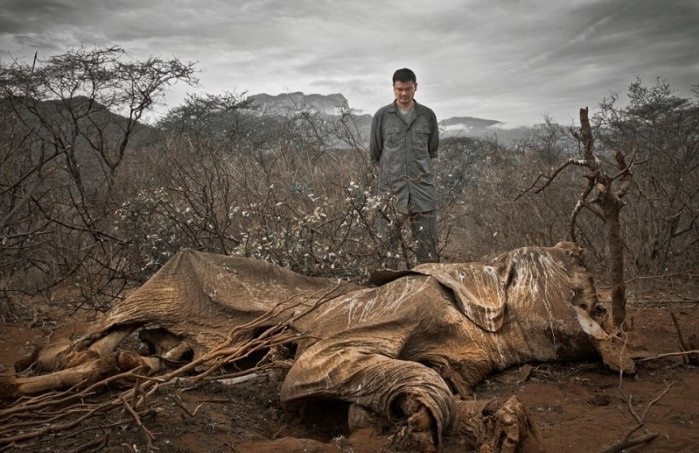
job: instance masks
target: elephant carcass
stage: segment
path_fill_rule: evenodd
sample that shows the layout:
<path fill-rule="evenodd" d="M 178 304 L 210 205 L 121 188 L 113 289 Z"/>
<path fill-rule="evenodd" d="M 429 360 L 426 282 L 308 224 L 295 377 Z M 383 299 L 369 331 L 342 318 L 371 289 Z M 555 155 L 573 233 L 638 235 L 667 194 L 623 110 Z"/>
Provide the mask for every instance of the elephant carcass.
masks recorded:
<path fill-rule="evenodd" d="M 610 366 L 632 372 L 633 364 L 613 348 L 614 337 L 606 325 L 606 313 L 597 301 L 592 280 L 581 264 L 582 250 L 566 242 L 555 247 L 528 247 L 512 251 L 486 263 L 424 264 L 409 271 L 377 273 L 374 286 L 350 289 L 330 279 L 309 278 L 264 262 L 184 250 L 140 288 L 109 312 L 100 324 L 46 361 L 58 372 L 13 381 L 15 393 L 35 393 L 64 381 L 44 379 L 74 370 L 86 381 L 106 374 L 109 363 L 115 365 L 114 373 L 128 365 L 148 367 L 153 373 L 163 366 L 163 361 L 130 356 L 120 364 L 113 348 L 134 329 L 154 326 L 170 335 L 172 350 L 189 349 L 195 360 L 229 339 L 231 330 L 266 315 L 266 326 L 289 322 L 288 329 L 297 334 L 295 359 L 281 387 L 281 404 L 290 407 L 322 399 L 341 400 L 350 404 L 350 421 L 358 427 L 367 420 L 385 420 L 404 425 L 397 440 L 417 444 L 425 451 L 440 445 L 443 433 L 468 432 L 476 445 L 510 443 L 512 452 L 536 436 L 523 409 L 515 398 L 497 405 L 463 402 L 473 386 L 489 374 L 523 362 L 581 359 L 599 356 Z M 241 344 L 255 337 L 262 326 L 257 323 L 255 329 L 237 331 L 235 340 Z M 90 364 L 99 364 L 99 374 Z"/>
<path fill-rule="evenodd" d="M 287 405 L 317 398 L 342 399 L 363 408 L 378 409 L 383 417 L 396 420 L 412 416 L 402 409 L 406 400 L 426 408 L 439 433 L 447 431 L 454 418 L 453 395 L 467 396 L 472 386 L 490 374 L 520 363 L 586 359 L 600 357 L 613 369 L 633 373 L 635 364 L 617 346 L 608 324 L 607 312 L 597 299 L 591 275 L 582 267 L 582 251 L 568 242 L 551 248 L 531 247 L 514 250 L 486 263 L 450 264 L 425 264 L 405 272 L 385 272 L 377 278 L 383 285 L 360 290 L 335 298 L 319 308 L 313 318 L 312 331 L 317 340 L 301 347 L 281 389 L 281 401 Z"/>

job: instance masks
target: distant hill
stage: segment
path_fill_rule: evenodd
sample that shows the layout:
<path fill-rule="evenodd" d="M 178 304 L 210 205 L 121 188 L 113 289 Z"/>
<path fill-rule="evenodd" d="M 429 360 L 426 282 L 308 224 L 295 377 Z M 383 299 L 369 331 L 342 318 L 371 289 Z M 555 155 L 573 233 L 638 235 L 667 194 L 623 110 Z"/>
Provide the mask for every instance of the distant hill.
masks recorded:
<path fill-rule="evenodd" d="M 120 137 L 119 133 L 125 126 L 127 118 L 118 113 L 113 112 L 100 103 L 85 96 L 76 96 L 70 99 L 54 100 L 36 100 L 29 98 L 0 98 L 0 107 L 2 111 L 13 112 L 17 110 L 25 119 L 27 126 L 37 129 L 42 129 L 38 116 L 42 118 L 45 126 L 49 124 L 68 131 L 70 127 L 76 127 L 73 123 L 74 117 L 77 118 L 77 127 L 83 134 L 91 130 L 101 129 L 103 135 L 112 135 Z M 153 144 L 159 139 L 159 131 L 154 127 L 142 122 L 137 122 L 129 140 L 130 147 L 141 147 Z M 28 106 L 32 106 L 32 110 L 38 114 L 31 114 Z M 66 138 L 70 137 L 71 132 L 64 132 Z"/>
<path fill-rule="evenodd" d="M 501 121 L 485 119 L 473 117 L 451 117 L 441 122 L 442 126 L 447 127 L 461 127 L 481 129 L 496 125 L 503 124 Z"/>
<path fill-rule="evenodd" d="M 496 137 L 503 142 L 512 142 L 525 137 L 531 129 L 526 127 L 508 128 L 506 123 L 500 121 L 473 117 L 451 117 L 440 121 L 440 125 L 442 128 L 442 136 L 447 137 L 462 136 L 487 138 Z"/>
<path fill-rule="evenodd" d="M 351 111 L 348 100 L 340 93 L 326 95 L 318 94 L 305 94 L 300 92 L 271 95 L 263 93 L 252 95 L 249 98 L 262 114 L 292 115 L 301 111 L 311 111 L 330 116 L 338 115 L 344 112 Z M 444 137 L 462 136 L 488 138 L 496 136 L 500 140 L 504 142 L 510 142 L 523 137 L 529 129 L 524 127 L 512 129 L 507 127 L 502 121 L 466 116 L 458 116 L 444 119 L 439 122 Z M 361 115 L 353 115 L 358 129 L 364 138 L 369 136 L 372 115 L 365 114 Z"/>
<path fill-rule="evenodd" d="M 126 126 L 127 118 L 111 111 L 105 106 L 85 96 L 77 96 L 71 99 L 42 101 L 29 98 L 0 98 L 0 111 L 13 114 L 18 113 L 24 119 L 19 127 L 27 129 L 25 133 L 31 130 L 43 138 L 45 144 L 53 143 L 71 150 L 71 154 L 66 153 L 51 163 L 64 168 L 69 155 L 75 161 L 79 169 L 82 181 L 89 188 L 103 181 L 107 167 L 99 153 L 105 153 L 112 164 L 117 161 L 123 136 L 122 132 Z M 125 154 L 125 159 L 136 153 L 136 150 L 157 143 L 160 139 L 160 131 L 154 127 L 137 122 L 130 134 Z"/>
<path fill-rule="evenodd" d="M 262 93 L 252 95 L 248 97 L 258 114 L 269 115 L 291 116 L 303 111 L 311 111 L 322 116 L 335 117 L 352 111 L 348 101 L 343 94 L 338 93 L 326 95 L 320 94 L 305 94 L 300 92 L 273 95 Z M 530 132 L 532 128 L 522 128 L 510 129 L 502 121 L 466 116 L 457 116 L 440 120 L 440 124 L 442 137 L 468 137 L 491 138 L 495 137 L 503 143 L 512 142 L 523 137 Z M 137 148 L 156 142 L 159 138 L 158 129 L 139 123 L 130 141 L 130 147 Z M 94 117 L 98 123 L 119 125 L 126 119 L 100 105 L 93 105 Z M 370 130 L 372 115 L 351 113 L 356 130 L 363 140 L 368 141 Z M 47 101 L 40 103 L 41 108 L 56 115 L 61 115 L 65 113 L 59 101 Z M 76 104 L 86 103 L 87 98 L 77 97 L 72 102 Z"/>
<path fill-rule="evenodd" d="M 283 114 L 288 114 L 309 109 L 328 115 L 337 115 L 349 108 L 348 100 L 340 93 L 327 95 L 315 94 L 305 94 L 301 92 L 294 92 L 292 93 L 284 93 L 276 95 L 271 95 L 263 93 L 252 95 L 248 98 L 262 113 Z"/>
<path fill-rule="evenodd" d="M 500 121 L 467 116 L 465 117 L 452 117 L 439 121 L 442 128 L 442 135 L 446 137 L 455 136 L 482 137 L 494 135 L 498 131 L 493 127 L 504 124 Z"/>

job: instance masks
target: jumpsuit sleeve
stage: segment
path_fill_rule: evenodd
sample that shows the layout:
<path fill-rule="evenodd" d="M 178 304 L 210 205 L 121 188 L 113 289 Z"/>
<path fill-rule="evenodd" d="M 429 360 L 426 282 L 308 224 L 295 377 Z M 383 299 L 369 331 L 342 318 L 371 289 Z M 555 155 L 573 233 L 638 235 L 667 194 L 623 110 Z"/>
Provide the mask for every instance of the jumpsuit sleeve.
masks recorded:
<path fill-rule="evenodd" d="M 428 139 L 428 149 L 430 157 L 434 159 L 438 157 L 439 138 L 439 126 L 437 122 L 436 116 L 433 112 L 430 116 L 430 133 Z"/>
<path fill-rule="evenodd" d="M 380 117 L 381 116 L 378 111 L 377 114 L 373 117 L 371 126 L 370 139 L 370 158 L 374 164 L 378 164 L 380 161 L 383 149 L 383 136 Z"/>

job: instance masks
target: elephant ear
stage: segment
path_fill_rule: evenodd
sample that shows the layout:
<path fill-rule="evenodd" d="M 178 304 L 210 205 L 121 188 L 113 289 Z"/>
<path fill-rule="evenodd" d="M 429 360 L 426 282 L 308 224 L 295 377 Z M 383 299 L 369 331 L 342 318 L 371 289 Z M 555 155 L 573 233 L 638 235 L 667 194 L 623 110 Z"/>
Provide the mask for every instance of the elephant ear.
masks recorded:
<path fill-rule="evenodd" d="M 482 329 L 489 332 L 496 332 L 502 327 L 507 298 L 506 284 L 498 267 L 480 264 L 441 264 L 427 263 L 415 267 L 411 271 L 426 275 L 430 275 L 452 291 L 455 297 L 456 306 L 461 312 Z"/>

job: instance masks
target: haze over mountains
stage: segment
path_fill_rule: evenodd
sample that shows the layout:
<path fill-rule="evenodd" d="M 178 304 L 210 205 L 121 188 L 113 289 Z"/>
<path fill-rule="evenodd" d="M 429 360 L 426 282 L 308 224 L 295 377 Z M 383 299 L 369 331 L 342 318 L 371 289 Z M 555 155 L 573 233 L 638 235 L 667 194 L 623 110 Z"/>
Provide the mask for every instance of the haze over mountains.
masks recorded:
<path fill-rule="evenodd" d="M 318 94 L 305 94 L 301 92 L 293 92 L 274 95 L 264 93 L 251 95 L 249 99 L 258 107 L 263 114 L 273 114 L 288 115 L 302 111 L 309 111 L 323 115 L 336 116 L 345 113 L 351 113 L 360 131 L 368 136 L 373 113 L 360 113 L 353 111 L 344 95 L 340 93 L 326 95 Z M 481 137 L 495 137 L 504 141 L 512 141 L 525 135 L 529 128 L 524 127 L 508 128 L 506 123 L 496 120 L 486 119 L 468 116 L 457 116 L 439 120 L 443 137 L 456 136 Z"/>

